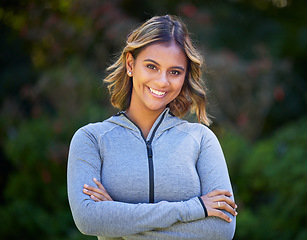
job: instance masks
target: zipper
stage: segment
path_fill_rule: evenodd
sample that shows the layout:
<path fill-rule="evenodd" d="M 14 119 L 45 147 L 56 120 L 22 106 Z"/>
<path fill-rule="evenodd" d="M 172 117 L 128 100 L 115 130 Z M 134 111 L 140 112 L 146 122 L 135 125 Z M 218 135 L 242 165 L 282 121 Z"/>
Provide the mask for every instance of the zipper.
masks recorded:
<path fill-rule="evenodd" d="M 129 118 L 124 112 L 121 112 L 124 116 L 132 122 L 139 130 L 144 141 L 146 145 L 148 162 L 149 174 L 149 203 L 154 203 L 154 170 L 153 159 L 152 142 L 154 138 L 156 132 L 158 128 L 161 124 L 163 120 L 166 113 L 166 111 L 165 111 L 162 116 L 152 133 L 149 140 L 147 141 L 142 132 L 142 131 L 138 125 L 136 124 L 131 120 Z"/>
<path fill-rule="evenodd" d="M 150 142 L 148 141 L 146 141 L 147 155 L 148 159 L 149 175 L 149 203 L 154 203 L 154 171 L 153 160 L 152 147 Z"/>

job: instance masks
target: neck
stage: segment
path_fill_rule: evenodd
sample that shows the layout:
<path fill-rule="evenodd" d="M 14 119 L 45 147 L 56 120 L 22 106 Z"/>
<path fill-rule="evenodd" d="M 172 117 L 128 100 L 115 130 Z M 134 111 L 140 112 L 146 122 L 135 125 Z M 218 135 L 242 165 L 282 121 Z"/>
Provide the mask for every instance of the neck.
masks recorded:
<path fill-rule="evenodd" d="M 133 109 L 133 106 L 130 106 L 126 111 L 127 116 L 136 124 L 138 125 L 138 126 L 141 130 L 145 138 L 146 139 L 154 123 L 158 117 L 162 112 L 164 109 L 160 111 L 142 111 L 135 109 Z"/>

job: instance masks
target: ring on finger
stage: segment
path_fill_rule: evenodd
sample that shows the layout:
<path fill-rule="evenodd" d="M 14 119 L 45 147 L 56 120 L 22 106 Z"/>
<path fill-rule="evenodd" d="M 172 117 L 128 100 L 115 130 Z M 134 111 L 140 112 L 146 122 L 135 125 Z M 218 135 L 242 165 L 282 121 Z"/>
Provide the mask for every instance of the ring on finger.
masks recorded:
<path fill-rule="evenodd" d="M 221 205 L 219 201 L 218 202 L 218 209 L 220 209 Z"/>

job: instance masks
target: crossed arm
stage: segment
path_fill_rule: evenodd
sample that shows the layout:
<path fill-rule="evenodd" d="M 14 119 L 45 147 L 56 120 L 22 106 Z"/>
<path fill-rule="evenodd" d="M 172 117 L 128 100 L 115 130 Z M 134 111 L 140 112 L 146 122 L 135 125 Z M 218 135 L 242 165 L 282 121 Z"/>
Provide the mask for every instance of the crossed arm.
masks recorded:
<path fill-rule="evenodd" d="M 237 206 L 231 198 L 232 194 L 227 190 L 217 189 L 212 191 L 205 195 L 201 196 L 201 199 L 205 207 L 207 212 L 207 216 L 215 216 L 220 218 L 230 223 L 233 220 L 221 210 L 224 210 L 230 213 L 234 216 L 238 215 L 236 211 Z M 113 200 L 104 187 L 96 178 L 93 178 L 93 181 L 96 183 L 97 187 L 92 186 L 84 184 L 83 192 L 96 202 L 107 201 L 113 201 Z"/>
<path fill-rule="evenodd" d="M 214 165 L 208 167 L 213 169 L 207 169 L 200 160 L 197 166 L 202 184 L 202 188 L 203 196 L 200 197 L 206 207 L 209 218 L 205 216 L 204 210 L 198 197 L 182 202 L 168 202 L 164 201 L 153 204 L 139 203 L 141 204 L 132 204 L 113 201 L 101 183 L 96 180 L 100 175 L 100 168 L 101 162 L 97 145 L 97 141 L 93 136 L 85 132 L 79 131 L 72 141 L 69 157 L 68 170 L 68 190 L 69 200 L 74 219 L 79 230 L 85 234 L 90 235 L 110 237 L 121 237 L 128 240 L 133 239 L 155 238 L 162 239 L 232 239 L 235 226 L 236 206 L 229 190 L 225 190 L 218 184 L 220 175 L 224 176 L 226 171 L 226 180 L 229 181 L 227 170 L 224 169 L 222 173 L 216 173 Z M 216 150 L 216 143 L 206 144 L 206 150 L 200 158 L 206 158 L 207 153 L 214 152 L 221 155 L 219 144 Z M 205 182 L 207 178 L 211 178 L 212 173 L 216 178 L 216 184 L 209 186 Z M 224 158 L 222 158 L 222 162 L 218 162 L 215 164 L 223 164 Z M 213 156 L 220 160 L 220 156 Z M 210 152 L 210 146 L 214 148 Z M 92 177 L 96 178 L 93 183 Z"/>

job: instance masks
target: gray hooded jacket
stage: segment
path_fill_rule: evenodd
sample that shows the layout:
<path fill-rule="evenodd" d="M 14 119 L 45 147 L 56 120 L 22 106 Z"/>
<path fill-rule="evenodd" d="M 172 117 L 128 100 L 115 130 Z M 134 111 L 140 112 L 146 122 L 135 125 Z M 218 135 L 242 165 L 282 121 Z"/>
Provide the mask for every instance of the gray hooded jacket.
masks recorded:
<path fill-rule="evenodd" d="M 68 196 L 73 218 L 78 228 L 83 234 L 97 236 L 100 240 L 123 239 L 129 240 L 136 239 L 172 239 L 232 239 L 235 231 L 235 217 L 226 212 L 231 217 L 233 221 L 229 223 L 217 217 L 205 217 L 204 209 L 198 197 L 206 194 L 215 189 L 227 189 L 232 193 L 232 189 L 225 160 L 219 143 L 212 131 L 202 124 L 187 122 L 172 115 L 168 108 L 157 118 L 146 140 L 138 127 L 122 112 L 102 122 L 87 125 L 79 129 L 72 138 L 69 152 L 68 169 Z M 96 187 L 93 177 L 100 180 L 114 201 L 95 202 L 82 191 L 85 183 Z"/>

